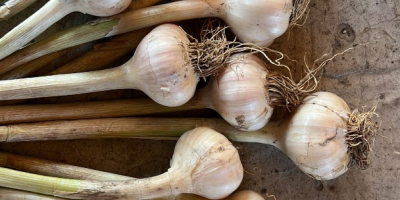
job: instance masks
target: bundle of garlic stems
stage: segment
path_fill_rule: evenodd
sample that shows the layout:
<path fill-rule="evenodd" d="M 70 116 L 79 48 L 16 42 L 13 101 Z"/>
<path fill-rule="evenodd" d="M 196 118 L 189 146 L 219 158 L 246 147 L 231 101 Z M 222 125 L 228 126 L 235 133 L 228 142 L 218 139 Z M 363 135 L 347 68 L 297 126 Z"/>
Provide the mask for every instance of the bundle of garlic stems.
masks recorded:
<path fill-rule="evenodd" d="M 0 152 L 0 166 L 18 170 L 42 175 L 64 178 L 105 181 L 129 180 L 134 178 L 129 177 L 101 171 L 85 168 L 47 160 Z M 60 199 L 55 197 L 45 196 L 38 194 L 30 193 L 23 191 L 12 190 L 3 188 L 0 188 L 0 200 L 13 199 L 13 200 L 28 199 L 35 199 L 32 197 L 44 198 L 41 200 Z M 222 200 L 264 200 L 264 198 L 259 194 L 253 191 L 248 190 L 245 190 L 237 192 Z M 208 200 L 197 195 L 187 194 L 179 194 L 181 195 L 164 198 L 157 198 L 157 200 Z"/>
<path fill-rule="evenodd" d="M 219 133 L 209 128 L 203 127 L 198 127 L 183 134 L 179 139 L 175 147 L 174 154 L 171 161 L 171 166 L 166 173 L 150 178 L 126 180 L 110 181 L 83 180 L 52 177 L 27 173 L 4 168 L 0 168 L 0 186 L 60 197 L 74 199 L 117 199 L 121 198 L 142 199 L 149 199 L 168 196 L 183 193 L 190 193 L 212 199 L 217 199 L 226 197 L 238 188 L 243 178 L 243 168 L 237 150 L 228 139 Z"/>
<path fill-rule="evenodd" d="M 233 141 L 262 143 L 272 145 L 280 149 L 304 172 L 314 178 L 320 180 L 334 179 L 348 170 L 351 165 L 365 170 L 369 165 L 369 157 L 373 144 L 377 126 L 374 121 L 376 114 L 374 108 L 367 112 L 361 113 L 355 111 L 351 112 L 348 106 L 340 97 L 328 92 L 317 92 L 307 97 L 301 105 L 291 113 L 290 117 L 278 122 L 270 122 L 260 130 L 254 131 L 240 131 L 227 123 L 223 119 L 200 118 L 111 118 L 45 122 L 9 125 L 0 127 L 0 141 L 7 142 L 13 142 L 43 140 L 59 140 L 82 139 L 109 138 L 139 137 L 169 139 L 180 136 L 184 132 L 200 126 L 209 127 L 223 134 Z"/>
<path fill-rule="evenodd" d="M 111 38 L 107 41 L 95 45 L 93 49 L 79 57 L 54 70 L 46 74 L 48 75 L 63 74 L 89 71 L 105 69 L 109 64 L 115 62 L 122 57 L 133 51 L 146 34 L 150 32 L 152 28 L 139 29 L 141 30 L 134 31 Z M 33 61 L 24 64 L 0 76 L 0 80 L 6 80 L 22 78 L 29 76 L 48 64 L 64 55 L 73 51 L 80 46 L 77 46 L 40 57 Z"/>
<path fill-rule="evenodd" d="M 269 120 L 274 108 L 278 106 L 293 107 L 301 103 L 302 96 L 311 92 L 316 84 L 311 83 L 307 85 L 313 87 L 306 87 L 304 86 L 307 81 L 302 81 L 295 83 L 289 81 L 285 81 L 285 76 L 276 72 L 267 71 L 260 59 L 253 55 L 233 54 L 231 58 L 233 62 L 229 63 L 226 68 L 219 73 L 217 77 L 213 77 L 206 86 L 198 90 L 194 96 L 186 103 L 177 107 L 167 107 L 159 105 L 148 99 L 116 100 L 112 101 L 72 103 L 62 104 L 22 105 L 6 106 L 0 107 L 0 115 L 2 112 L 4 117 L 0 120 L 0 124 L 8 124 L 26 122 L 33 122 L 55 120 L 99 118 L 106 117 L 116 117 L 133 116 L 199 109 L 208 108 L 214 109 L 226 120 L 232 125 L 239 129 L 249 131 L 258 129 L 264 126 Z M 310 77 L 304 76 L 304 80 L 309 80 Z"/>
<path fill-rule="evenodd" d="M 105 66 L 116 61 L 123 56 L 134 50 L 140 41 L 152 28 L 146 28 L 119 35 L 111 38 L 105 42 L 95 45 L 93 50 L 49 73 L 50 74 L 57 74 L 81 72 L 87 71 L 104 69 Z M 64 50 L 58 51 L 38 58 L 30 62 L 28 62 L 20 66 L 14 65 L 14 69 L 0 76 L 1 81 L 2 80 L 16 79 L 28 76 L 37 71 L 46 65 L 80 46 L 78 45 Z M 161 0 L 134 0 L 129 6 L 127 10 L 135 10 L 151 6 L 159 2 Z"/>
<path fill-rule="evenodd" d="M 46 66 L 55 61 L 61 57 L 64 56 L 81 46 L 76 46 L 74 47 L 70 47 L 70 48 L 55 52 L 38 58 L 31 62 L 26 63 L 2 75 L 0 75 L 0 80 L 8 80 L 22 78 L 31 75 Z"/>
<path fill-rule="evenodd" d="M 46 74 L 49 75 L 53 75 L 57 74 L 81 72 L 105 69 L 112 63 L 134 50 L 140 41 L 152 28 L 145 28 L 114 37 L 105 42 L 95 45 L 94 50 L 91 51 Z M 77 47 L 71 47 L 71 48 L 41 57 L 31 62 L 26 63 L 5 74 L 0 76 L 0 80 L 7 80 L 21 78 L 28 76 L 42 75 L 41 71 L 38 72 L 42 67 L 51 62 L 58 59 L 62 55 L 74 50 Z M 23 100 L 13 100 L 0 102 L 1 106 L 7 105 L 24 104 L 29 100 L 25 99 Z"/>
<path fill-rule="evenodd" d="M 21 48 L 40 34 L 53 24 L 68 14 L 76 11 L 96 16 L 101 16 L 103 17 L 115 15 L 125 10 L 131 2 L 131 0 L 92 0 L 76 1 L 76 2 L 68 0 L 50 0 L 39 10 L 6 34 L 0 40 L 0 46 L 2 47 L 2 51 L 0 51 L 0 59 L 4 58 Z"/>
<path fill-rule="evenodd" d="M 24 48 L 5 59 L 6 56 L 18 49 L 16 48 L 3 50 L 0 57 L 0 74 L 3 74 L 16 66 L 47 54 L 91 41 L 124 33 L 131 31 L 164 23 L 196 18 L 219 17 L 225 20 L 235 34 L 242 42 L 253 43 L 259 46 L 267 46 L 286 31 L 289 23 L 289 19 L 293 9 L 292 0 L 260 0 L 256 1 L 226 0 L 183 0 L 124 13 L 114 16 L 89 22 L 87 24 L 63 31 L 37 43 Z M 4 36 L 0 41 L 0 46 L 5 46 L 6 40 Z M 8 40 L 19 42 L 12 37 Z"/>
<path fill-rule="evenodd" d="M 7 20 L 16 14 L 28 7 L 32 4 L 36 2 L 38 0 L 9 0 L 5 2 L 4 5 L 0 6 L 0 22 L 6 20 Z"/>

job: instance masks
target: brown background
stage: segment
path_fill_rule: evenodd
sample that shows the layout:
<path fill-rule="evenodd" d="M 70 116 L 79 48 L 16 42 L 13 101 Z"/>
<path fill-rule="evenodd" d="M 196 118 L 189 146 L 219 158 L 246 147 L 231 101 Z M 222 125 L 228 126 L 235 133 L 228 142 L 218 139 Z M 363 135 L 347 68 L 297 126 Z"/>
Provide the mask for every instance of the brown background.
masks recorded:
<path fill-rule="evenodd" d="M 329 91 L 337 94 L 343 98 L 352 109 L 377 105 L 381 122 L 380 135 L 376 139 L 371 167 L 365 171 L 351 170 L 334 180 L 321 182 L 314 180 L 303 173 L 281 152 L 275 148 L 266 145 L 237 143 L 246 172 L 241 189 L 251 189 L 259 192 L 271 194 L 282 200 L 295 199 L 355 199 L 400 199 L 399 165 L 400 151 L 400 141 L 398 134 L 400 123 L 399 115 L 400 93 L 399 88 L 400 78 L 399 74 L 400 56 L 400 2 L 396 0 L 349 0 L 345 1 L 331 0 L 316 1 L 312 0 L 308 17 L 304 25 L 293 29 L 287 34 L 278 39 L 272 47 L 285 53 L 295 60 L 302 60 L 305 55 L 309 61 L 315 60 L 325 53 L 331 54 L 340 52 L 355 44 L 364 44 L 328 63 L 324 72 L 318 90 Z M 129 139 L 109 139 L 105 140 L 91 140 L 48 142 L 33 142 L 6 144 L 0 144 L 0 150 L 65 162 L 71 164 L 137 177 L 147 177 L 159 174 L 167 170 L 174 146 L 175 141 L 153 141 Z M 113 91 L 115 92 L 100 93 L 63 98 L 49 98 L 38 102 L 56 102 L 71 101 L 71 99 L 92 100 L 116 98 L 127 98 L 138 93 L 133 91 Z M 38 38 L 42 38 L 68 27 L 93 18 L 89 16 L 75 13 L 66 17 Z M 42 0 L 32 6 L 26 11 L 6 22 L 0 22 L 0 35 L 4 35 L 9 30 L 46 2 Z M 80 53 L 75 52 L 49 66 L 47 71 Z M 90 50 L 90 45 L 85 45 L 79 52 Z M 211 111 L 204 111 L 201 115 L 216 115 Z"/>

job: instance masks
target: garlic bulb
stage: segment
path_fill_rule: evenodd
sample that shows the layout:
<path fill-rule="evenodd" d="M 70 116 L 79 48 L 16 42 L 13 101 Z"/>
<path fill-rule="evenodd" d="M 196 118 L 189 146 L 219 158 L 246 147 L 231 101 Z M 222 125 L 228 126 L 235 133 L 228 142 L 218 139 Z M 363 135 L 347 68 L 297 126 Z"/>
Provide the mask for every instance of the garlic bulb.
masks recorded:
<path fill-rule="evenodd" d="M 127 8 L 131 2 L 131 0 L 78 0 L 80 1 L 72 0 L 51 0 L 39 10 L 23 22 L 10 31 L 0 39 L 0 46 L 2 50 L 0 52 L 0 60 L 6 57 L 21 48 L 61 18 L 68 14 L 76 11 L 97 16 L 109 16 L 117 14 L 121 12 Z"/>
<path fill-rule="evenodd" d="M 0 168 L 0 186 L 67 198 L 76 199 L 148 199 L 180 194 L 181 193 L 189 193 L 196 194 L 211 199 L 218 199 L 226 197 L 239 187 L 243 177 L 243 168 L 237 150 L 227 138 L 212 129 L 203 127 L 199 127 L 183 134 L 177 142 L 171 162 L 171 166 L 166 173 L 150 178 L 128 180 L 112 181 L 101 181 L 69 179 L 49 177 L 20 172 L 4 168 Z"/>
<path fill-rule="evenodd" d="M 292 0 L 254 0 L 250 1 L 236 0 L 206 0 L 208 4 L 212 6 L 217 14 L 219 10 L 224 10 L 224 14 L 219 15 L 231 28 L 240 41 L 253 43 L 259 46 L 269 46 L 274 40 L 276 38 L 282 35 L 287 29 L 289 24 L 289 20 L 292 13 L 293 5 Z"/>
<path fill-rule="evenodd" d="M 273 109 L 268 98 L 268 82 L 267 80 L 268 72 L 261 60 L 253 55 L 236 54 L 231 56 L 231 60 L 237 59 L 237 61 L 233 61 L 222 71 L 216 77 L 212 77 L 209 84 L 195 96 L 201 98 L 203 102 L 207 102 L 206 106 L 217 111 L 226 121 L 241 130 L 251 131 L 262 128 L 269 120 L 273 112 Z"/>
<path fill-rule="evenodd" d="M 317 92 L 306 98 L 304 102 L 282 126 L 287 128 L 285 136 L 277 142 L 288 156 L 306 173 L 318 180 L 327 180 L 335 178 L 347 171 L 350 159 L 346 138 L 350 110 L 346 103 L 339 97 L 331 93 L 321 92 Z"/>
<path fill-rule="evenodd" d="M 290 119 L 282 126 L 287 126 L 287 130 L 282 142 L 280 141 L 285 152 L 303 171 L 316 179 L 323 180 L 327 180 L 335 178 L 348 170 L 350 164 L 354 164 L 363 169 L 369 165 L 369 160 L 370 146 L 373 142 L 373 138 L 375 134 L 376 124 L 371 118 L 374 114 L 374 109 L 366 113 L 352 113 L 346 103 L 341 98 L 334 94 L 326 92 L 318 92 L 311 95 L 305 99 L 303 104 L 295 111 Z"/>
<path fill-rule="evenodd" d="M 192 101 L 196 103 L 215 110 L 229 123 L 240 130 L 248 131 L 252 131 L 260 129 L 268 123 L 273 112 L 273 108 L 277 106 L 295 107 L 301 100 L 296 101 L 312 90 L 305 89 L 301 86 L 288 79 L 283 75 L 276 72 L 268 71 L 265 64 L 259 58 L 254 55 L 248 54 L 238 53 L 230 56 L 230 62 L 227 67 L 218 74 L 218 76 L 212 78 L 207 86 L 196 94 Z M 193 108 L 192 102 L 187 104 L 182 107 L 177 109 Z M 286 96 L 292 96 L 289 98 Z"/>

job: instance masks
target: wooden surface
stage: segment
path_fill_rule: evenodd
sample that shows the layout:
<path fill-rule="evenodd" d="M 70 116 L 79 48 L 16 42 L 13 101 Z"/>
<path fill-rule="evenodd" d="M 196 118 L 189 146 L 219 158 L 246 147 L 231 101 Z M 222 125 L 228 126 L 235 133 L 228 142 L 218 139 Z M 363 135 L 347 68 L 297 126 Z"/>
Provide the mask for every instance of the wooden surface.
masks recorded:
<path fill-rule="evenodd" d="M 363 44 L 328 63 L 323 74 L 318 90 L 330 91 L 342 97 L 352 109 L 377 105 L 381 122 L 380 135 L 376 138 L 371 167 L 365 171 L 351 170 L 334 180 L 321 182 L 314 180 L 303 173 L 279 150 L 266 145 L 237 143 L 246 172 L 241 189 L 250 189 L 267 194 L 273 194 L 278 199 L 286 200 L 291 199 L 301 200 L 316 199 L 324 200 L 333 199 L 349 199 L 353 200 L 374 199 L 400 199 L 400 191 L 399 173 L 400 167 L 400 140 L 398 136 L 400 124 L 399 112 L 400 98 L 400 43 L 400 2 L 396 0 L 380 0 L 372 1 L 356 0 L 342 1 L 334 0 L 320 1 L 312 0 L 307 21 L 303 26 L 294 28 L 287 34 L 278 39 L 272 47 L 285 53 L 293 59 L 300 60 L 306 55 L 310 62 L 326 53 L 330 55 L 341 52 L 355 44 Z M 5 151 L 44 158 L 135 177 L 146 177 L 160 174 L 168 168 L 175 141 L 153 141 L 129 139 L 108 139 L 106 140 L 91 140 L 0 144 L 0 148 Z M 132 91 L 112 91 L 114 92 L 100 93 L 62 98 L 52 98 L 36 101 L 40 102 L 64 102 L 76 99 L 87 100 L 126 98 L 133 96 L 143 96 L 143 94 Z M 63 19 L 40 37 L 46 36 L 78 23 L 86 21 L 92 17 L 75 13 Z M 26 11 L 5 22 L 0 22 L 0 36 L 4 34 L 46 1 L 41 0 Z M 201 115 L 215 115 L 214 111 L 204 111 Z M 80 47 L 80 52 L 87 51 L 91 46 Z M 77 55 L 76 51 L 67 56 L 73 57 Z M 295 70 L 298 75 L 301 70 Z M 48 67 L 55 67 L 57 63 Z"/>

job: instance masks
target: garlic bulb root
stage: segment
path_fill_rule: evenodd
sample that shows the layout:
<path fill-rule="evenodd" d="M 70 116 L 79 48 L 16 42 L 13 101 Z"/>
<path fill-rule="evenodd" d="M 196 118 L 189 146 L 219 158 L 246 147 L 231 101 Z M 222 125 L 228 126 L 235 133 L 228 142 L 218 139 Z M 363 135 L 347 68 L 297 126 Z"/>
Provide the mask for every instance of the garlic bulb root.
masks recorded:
<path fill-rule="evenodd" d="M 293 6 L 292 13 L 289 20 L 289 29 L 296 26 L 301 26 L 304 22 L 306 19 L 301 23 L 300 24 L 300 19 L 301 21 L 308 10 L 309 10 L 308 7 L 311 0 L 294 0 L 293 2 Z M 307 16 L 306 17 L 307 19 Z"/>
<path fill-rule="evenodd" d="M 226 31 L 229 27 L 225 25 L 223 21 L 219 19 L 208 19 L 203 25 L 200 37 L 200 41 L 189 35 L 187 35 L 191 42 L 190 41 L 188 52 L 189 50 L 192 65 L 195 72 L 199 77 L 205 78 L 209 76 L 216 75 L 222 70 L 226 68 L 231 62 L 240 62 L 246 55 L 259 53 L 271 64 L 277 66 L 283 66 L 279 61 L 284 58 L 284 54 L 278 51 L 266 47 L 262 47 L 252 43 L 244 43 L 234 40 L 230 42 L 227 38 Z M 278 54 L 278 59 L 273 60 L 265 53 L 268 52 Z M 234 59 L 230 59 L 232 55 L 238 53 L 245 53 L 241 58 L 237 57 Z"/>
<path fill-rule="evenodd" d="M 317 87 L 319 82 L 319 76 L 316 75 L 322 72 L 322 70 L 326 65 L 330 61 L 339 56 L 344 54 L 348 51 L 352 50 L 359 45 L 355 45 L 352 47 L 348 48 L 341 52 L 335 54 L 329 57 L 330 58 L 323 59 L 326 55 L 326 54 L 315 60 L 313 65 L 310 67 L 305 61 L 304 66 L 304 72 L 305 74 L 299 81 L 295 82 L 292 76 L 291 72 L 290 67 L 286 65 L 281 63 L 281 60 L 288 56 L 278 51 L 267 48 L 262 48 L 263 57 L 267 59 L 269 63 L 278 67 L 282 67 L 288 70 L 289 74 L 287 76 L 282 73 L 273 72 L 269 72 L 267 77 L 268 81 L 269 101 L 273 107 L 277 106 L 286 107 L 290 111 L 294 108 L 302 104 L 304 98 L 314 91 Z M 281 56 L 273 61 L 263 52 L 271 52 Z M 318 61 L 322 60 L 322 62 Z"/>
<path fill-rule="evenodd" d="M 379 127 L 373 118 L 378 116 L 375 111 L 377 107 L 372 107 L 369 111 L 363 112 L 359 112 L 357 108 L 349 115 L 348 124 L 348 128 L 346 136 L 346 143 L 348 147 L 348 152 L 350 155 L 350 165 L 360 169 L 364 170 L 368 168 L 370 164 L 370 154 L 372 151 L 372 146 Z"/>

